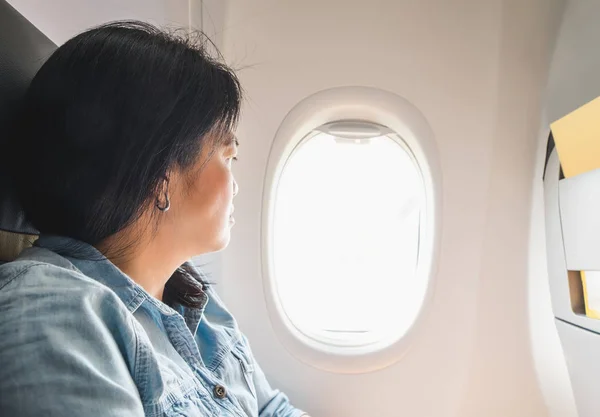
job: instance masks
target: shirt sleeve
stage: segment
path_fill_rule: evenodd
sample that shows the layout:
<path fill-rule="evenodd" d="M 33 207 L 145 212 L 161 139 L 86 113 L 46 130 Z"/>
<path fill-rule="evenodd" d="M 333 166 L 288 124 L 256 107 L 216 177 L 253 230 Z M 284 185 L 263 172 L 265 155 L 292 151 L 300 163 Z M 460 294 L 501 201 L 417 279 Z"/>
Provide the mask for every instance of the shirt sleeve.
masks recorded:
<path fill-rule="evenodd" d="M 292 406 L 287 396 L 282 392 L 276 389 L 272 388 L 265 375 L 251 352 L 251 359 L 254 369 L 253 376 L 253 380 L 256 391 L 259 411 L 259 417 L 295 417 L 308 416 L 305 412 Z M 250 353 L 251 349 L 248 340 L 242 333 L 243 342 Z"/>
<path fill-rule="evenodd" d="M 20 285 L 11 290 L 9 285 L 3 289 L 0 306 L 0 415 L 28 417 L 41 416 L 144 417 L 144 410 L 132 374 L 135 363 L 135 335 L 131 330 L 130 316 L 126 308 L 108 288 L 82 281 L 76 277 L 70 280 L 52 280 L 57 271 L 48 272 L 46 267 L 35 267 L 26 273 L 47 274 L 49 284 L 32 286 Z"/>

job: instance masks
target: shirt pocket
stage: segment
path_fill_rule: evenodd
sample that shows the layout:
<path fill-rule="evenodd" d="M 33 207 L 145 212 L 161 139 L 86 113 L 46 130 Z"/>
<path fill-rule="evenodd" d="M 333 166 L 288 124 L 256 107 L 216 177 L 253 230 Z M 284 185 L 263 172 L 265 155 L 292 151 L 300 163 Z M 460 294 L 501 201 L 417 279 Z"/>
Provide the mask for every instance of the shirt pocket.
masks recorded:
<path fill-rule="evenodd" d="M 246 351 L 241 343 L 237 343 L 234 347 L 231 352 L 232 355 L 239 364 L 240 369 L 243 377 L 247 385 L 248 389 L 254 398 L 256 398 L 256 390 L 253 379 L 255 370 L 252 358 L 247 351 Z"/>
<path fill-rule="evenodd" d="M 157 354 L 156 358 L 158 359 L 157 368 L 158 372 L 152 372 L 148 374 L 154 377 L 148 379 L 153 382 L 153 399 L 149 406 L 153 413 L 145 413 L 152 416 L 177 417 L 185 417 L 215 415 L 215 409 L 211 403 L 212 399 L 207 393 L 201 394 L 199 386 L 191 372 L 183 369 L 175 362 L 169 358 L 163 355 Z"/>
<path fill-rule="evenodd" d="M 155 408 L 162 411 L 156 413 L 156 416 L 167 417 L 195 417 L 214 416 L 219 415 L 211 397 L 201 392 L 194 382 L 186 378 L 182 379 L 180 374 L 172 373 L 172 370 L 167 370 L 162 372 L 166 383 L 162 391 L 162 394 Z M 172 374 L 166 380 L 165 376 L 168 374 Z"/>

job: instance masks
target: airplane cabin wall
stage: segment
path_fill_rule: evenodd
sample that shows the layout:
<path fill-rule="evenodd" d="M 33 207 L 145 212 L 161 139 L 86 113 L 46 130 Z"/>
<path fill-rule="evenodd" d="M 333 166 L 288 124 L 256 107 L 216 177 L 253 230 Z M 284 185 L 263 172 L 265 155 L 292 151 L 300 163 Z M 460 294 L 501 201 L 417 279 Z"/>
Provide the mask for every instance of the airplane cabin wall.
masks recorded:
<path fill-rule="evenodd" d="M 490 181 L 482 264 L 479 277 L 477 339 L 474 346 L 470 386 L 460 416 L 545 416 L 545 409 L 532 363 L 527 301 L 529 232 L 532 186 L 530 180 L 535 168 L 538 132 L 549 66 L 563 10 L 563 1 L 503 1 L 501 40 L 499 53 L 497 113 Z"/>
<path fill-rule="evenodd" d="M 250 339 L 256 356 L 274 385 L 289 393 L 292 400 L 315 416 L 452 416 L 459 407 L 467 380 L 474 332 L 477 285 L 482 245 L 481 231 L 484 226 L 495 112 L 499 5 L 488 2 L 460 2 L 458 7 L 449 7 L 446 1 L 418 2 L 360 2 L 312 1 L 294 2 L 254 1 L 250 3 L 229 3 L 225 21 L 224 52 L 228 60 L 248 67 L 239 73 L 247 99 L 238 133 L 241 143 L 239 160 L 235 167 L 241 192 L 236 199 L 236 229 L 230 246 L 223 255 L 223 295 Z M 373 86 L 393 92 L 407 99 L 424 114 L 436 135 L 444 178 L 441 256 L 435 291 L 422 328 L 401 361 L 380 371 L 356 375 L 330 374 L 307 366 L 286 351 L 271 327 L 265 304 L 260 259 L 260 211 L 264 169 L 275 132 L 286 115 L 299 101 L 320 90 L 345 85 Z"/>
<path fill-rule="evenodd" d="M 289 393 L 292 399 L 316 416 L 408 415 L 425 416 L 545 416 L 549 414 L 539 389 L 532 358 L 527 304 L 528 236 L 532 186 L 531 181 L 547 71 L 561 17 L 563 2 L 538 0 L 526 2 L 496 1 L 378 1 L 368 2 L 326 1 L 281 2 L 267 1 L 205 3 L 204 15 L 215 13 L 224 17 L 221 33 L 223 51 L 229 63 L 244 68 L 239 73 L 247 97 L 238 134 L 241 142 L 240 161 L 234 166 L 241 192 L 235 201 L 237 223 L 230 247 L 223 253 L 221 291 L 253 345 L 256 356 L 274 384 Z M 270 145 L 283 118 L 300 100 L 322 89 L 359 84 L 387 90 L 406 98 L 424 114 L 434 132 L 441 159 L 444 186 L 441 251 L 432 302 L 426 308 L 424 321 L 401 360 L 384 370 L 358 375 L 330 374 L 306 365 L 284 349 L 270 323 L 264 299 L 260 246 L 260 217 L 262 188 Z"/>
<path fill-rule="evenodd" d="M 162 26 L 167 25 L 188 27 L 190 23 L 191 9 L 192 3 L 187 0 L 104 0 L 100 1 L 94 0 L 6 0 L 54 42 L 59 45 L 78 33 L 93 26 L 113 20 L 134 19 L 146 21 Z"/>

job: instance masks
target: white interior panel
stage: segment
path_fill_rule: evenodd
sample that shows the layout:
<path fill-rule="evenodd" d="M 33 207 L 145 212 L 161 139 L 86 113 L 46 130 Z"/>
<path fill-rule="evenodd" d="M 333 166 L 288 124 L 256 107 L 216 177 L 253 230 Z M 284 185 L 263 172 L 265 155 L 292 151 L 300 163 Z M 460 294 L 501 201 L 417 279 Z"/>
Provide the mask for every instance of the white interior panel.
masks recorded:
<path fill-rule="evenodd" d="M 600 335 L 596 333 L 585 330 L 573 325 L 557 320 L 556 324 L 560 337 L 569 369 L 570 376 L 579 417 L 597 417 L 600 409 L 600 399 L 597 382 L 600 374 L 600 362 L 598 358 L 600 350 Z"/>
<path fill-rule="evenodd" d="M 600 170 L 594 170 L 574 177 L 561 180 L 559 186 L 560 219 L 562 228 L 567 269 L 573 271 L 600 271 L 600 258 L 598 251 L 600 245 Z"/>
<path fill-rule="evenodd" d="M 556 151 L 554 151 L 549 160 L 546 169 L 546 176 L 544 182 L 544 191 L 545 195 L 544 204 L 545 209 L 546 231 L 545 236 L 548 253 L 547 258 L 548 262 L 547 279 L 550 283 L 550 290 L 552 298 L 552 309 L 555 316 L 564 320 L 572 320 L 574 315 L 571 305 L 566 262 L 564 250 L 562 230 L 560 222 L 559 187 L 559 173 L 560 165 Z"/>
<path fill-rule="evenodd" d="M 568 246 L 578 242 L 581 253 L 590 252 L 589 247 L 577 241 L 584 239 L 594 228 L 593 224 L 597 221 L 593 212 L 587 213 L 589 228 L 578 222 L 577 215 L 578 209 L 573 207 L 571 203 L 565 203 L 568 207 L 565 212 L 564 204 L 567 199 L 583 202 L 588 194 L 593 194 L 597 192 L 587 191 L 590 185 L 587 180 L 579 181 L 564 180 L 559 181 L 559 163 L 556 150 L 549 159 L 544 183 L 545 195 L 546 241 L 548 266 L 547 277 L 549 281 L 552 300 L 552 309 L 555 317 L 584 328 L 600 333 L 600 321 L 574 312 L 571 302 L 568 275 L 568 270 L 595 270 L 591 268 L 577 268 L 576 265 L 584 265 L 572 260 L 575 255 L 571 250 L 572 257 L 571 262 L 575 262 L 575 268 L 568 265 Z M 583 178 L 585 173 L 572 179 Z M 588 260 L 588 265 L 594 264 Z M 594 260 L 591 256 L 586 259 Z M 567 240 L 567 233 L 571 234 Z M 586 215 L 583 211 L 579 213 Z M 579 231 L 573 230 L 579 228 Z"/>
<path fill-rule="evenodd" d="M 542 177 L 546 154 L 546 145 L 539 151 L 536 167 L 532 211 L 529 256 L 530 254 L 528 288 L 530 325 L 532 349 L 537 378 L 551 417 L 577 417 L 577 413 L 564 354 L 555 323 L 554 315 L 562 317 L 572 317 L 573 313 L 570 304 L 568 281 L 564 252 L 561 244 L 547 247 L 548 243 L 562 238 L 561 233 L 558 199 L 558 189 L 559 167 L 556 152 L 550 158 L 546 173 L 546 187 L 543 187 Z M 548 139 L 548 124 L 542 121 L 541 135 Z"/>

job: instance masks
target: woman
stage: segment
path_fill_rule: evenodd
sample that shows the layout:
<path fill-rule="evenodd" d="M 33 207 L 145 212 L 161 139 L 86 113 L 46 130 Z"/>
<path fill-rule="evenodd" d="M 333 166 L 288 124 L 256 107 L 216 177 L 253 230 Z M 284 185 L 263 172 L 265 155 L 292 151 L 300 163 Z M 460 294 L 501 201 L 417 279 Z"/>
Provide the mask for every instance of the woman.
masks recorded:
<path fill-rule="evenodd" d="M 0 415 L 13 416 L 300 416 L 305 413 L 291 406 L 285 394 L 271 388 L 234 320 L 200 272 L 186 261 L 196 255 L 223 249 L 229 242 L 236 185 L 230 167 L 236 158 L 237 142 L 233 133 L 240 107 L 241 88 L 233 71 L 209 56 L 200 44 L 180 36 L 171 35 L 141 22 L 118 22 L 94 28 L 68 41 L 48 59 L 31 83 L 10 146 L 10 155 L 26 155 L 29 169 L 18 169 L 22 161 L 8 166 L 27 218 L 42 232 L 40 238 L 15 261 L 0 267 Z"/>

